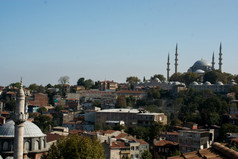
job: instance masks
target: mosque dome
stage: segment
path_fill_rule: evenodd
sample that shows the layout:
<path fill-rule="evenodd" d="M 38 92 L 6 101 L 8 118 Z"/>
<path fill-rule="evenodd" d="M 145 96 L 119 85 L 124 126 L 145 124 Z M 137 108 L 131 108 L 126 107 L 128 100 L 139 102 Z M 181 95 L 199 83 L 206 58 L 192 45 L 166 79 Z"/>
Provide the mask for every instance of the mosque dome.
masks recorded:
<path fill-rule="evenodd" d="M 161 83 L 161 82 L 159 78 L 156 78 L 153 80 L 159 83 Z"/>
<path fill-rule="evenodd" d="M 233 80 L 231 80 L 230 85 L 237 85 L 237 83 Z"/>
<path fill-rule="evenodd" d="M 215 84 L 218 85 L 223 85 L 223 83 L 219 81 Z"/>
<path fill-rule="evenodd" d="M 206 61 L 207 60 L 202 59 L 197 61 L 196 61 L 193 66 L 194 67 L 201 67 L 206 66 L 211 67 L 211 64 Z"/>
<path fill-rule="evenodd" d="M 36 125 L 33 123 L 29 121 L 25 121 L 27 122 L 24 122 L 24 137 L 41 137 L 46 136 L 46 135 L 42 133 L 41 129 Z M 0 127 L 0 137 L 14 137 L 15 122 L 12 120 L 10 120 Z"/>
<path fill-rule="evenodd" d="M 208 81 L 207 81 L 203 84 L 206 85 L 210 85 L 212 84 Z"/>
<path fill-rule="evenodd" d="M 199 84 L 195 81 L 190 84 L 192 85 L 197 85 Z"/>
<path fill-rule="evenodd" d="M 199 69 L 195 71 L 195 73 L 200 74 L 204 74 L 206 72 L 200 69 Z"/>

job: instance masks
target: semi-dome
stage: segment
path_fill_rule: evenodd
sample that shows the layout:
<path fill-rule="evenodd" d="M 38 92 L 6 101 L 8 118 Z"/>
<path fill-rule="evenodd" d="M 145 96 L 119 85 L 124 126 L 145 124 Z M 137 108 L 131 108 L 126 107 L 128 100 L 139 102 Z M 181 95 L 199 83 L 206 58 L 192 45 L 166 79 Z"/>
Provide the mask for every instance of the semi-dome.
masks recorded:
<path fill-rule="evenodd" d="M 193 66 L 194 67 L 208 66 L 211 67 L 211 64 L 205 60 L 203 59 L 196 61 Z"/>
<path fill-rule="evenodd" d="M 42 133 L 41 129 L 36 125 L 33 123 L 29 121 L 25 121 L 27 122 L 24 122 L 24 137 L 39 137 L 46 136 L 46 135 Z M 13 120 L 10 120 L 0 127 L 0 137 L 14 137 L 15 123 Z"/>

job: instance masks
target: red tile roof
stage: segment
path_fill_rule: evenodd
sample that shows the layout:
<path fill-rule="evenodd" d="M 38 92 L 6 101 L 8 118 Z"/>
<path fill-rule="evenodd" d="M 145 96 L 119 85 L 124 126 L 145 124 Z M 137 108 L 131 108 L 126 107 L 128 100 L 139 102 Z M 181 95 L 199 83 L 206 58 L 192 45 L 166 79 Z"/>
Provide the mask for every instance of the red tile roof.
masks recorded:
<path fill-rule="evenodd" d="M 179 144 L 176 142 L 169 141 L 165 140 L 161 140 L 159 141 L 154 141 L 154 146 L 161 146 L 170 145 L 174 145 L 175 146 Z"/>
<path fill-rule="evenodd" d="M 62 137 L 64 137 L 58 134 L 53 134 L 47 133 L 46 136 L 47 134 L 46 138 L 47 142 L 49 142 L 57 140 Z"/>
<path fill-rule="evenodd" d="M 130 146 L 128 145 L 129 146 L 125 145 L 125 142 L 120 141 L 116 141 L 111 143 L 113 144 L 109 146 L 112 148 L 127 148 Z M 106 143 L 109 145 L 109 142 Z"/>

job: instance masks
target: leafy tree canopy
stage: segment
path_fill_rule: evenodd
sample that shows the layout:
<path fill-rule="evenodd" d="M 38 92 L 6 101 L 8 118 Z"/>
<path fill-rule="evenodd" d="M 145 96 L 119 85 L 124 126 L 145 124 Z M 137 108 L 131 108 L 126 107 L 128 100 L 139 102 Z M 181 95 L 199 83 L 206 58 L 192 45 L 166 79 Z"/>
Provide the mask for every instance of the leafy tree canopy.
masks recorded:
<path fill-rule="evenodd" d="M 130 88 L 133 89 L 134 89 L 135 85 L 139 82 L 141 81 L 138 77 L 132 76 L 128 77 L 127 76 L 126 82 L 130 84 Z"/>
<path fill-rule="evenodd" d="M 92 139 L 88 137 L 83 137 L 76 135 L 70 135 L 72 136 L 64 137 L 59 139 L 56 144 L 52 145 L 47 156 L 46 154 L 41 158 L 46 159 L 57 159 L 55 158 L 66 159 L 70 158 L 73 159 L 104 159 L 105 157 L 103 152 L 103 148 L 101 143 L 96 139 Z"/>

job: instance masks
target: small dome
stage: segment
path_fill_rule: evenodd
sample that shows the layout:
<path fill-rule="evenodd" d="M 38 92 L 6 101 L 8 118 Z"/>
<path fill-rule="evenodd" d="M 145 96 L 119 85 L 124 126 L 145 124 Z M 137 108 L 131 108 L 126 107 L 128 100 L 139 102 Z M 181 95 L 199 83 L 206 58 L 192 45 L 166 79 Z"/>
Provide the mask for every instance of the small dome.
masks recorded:
<path fill-rule="evenodd" d="M 206 66 L 211 67 L 211 64 L 206 61 L 207 60 L 202 59 L 197 61 L 196 61 L 193 66 L 193 67 L 197 67 Z"/>
<path fill-rule="evenodd" d="M 159 78 L 156 78 L 153 80 L 159 83 L 161 83 L 161 82 Z"/>
<path fill-rule="evenodd" d="M 237 85 L 237 84 L 234 80 L 230 80 L 232 81 L 228 84 L 233 85 Z"/>
<path fill-rule="evenodd" d="M 207 81 L 203 84 L 206 85 L 210 85 L 212 84 L 208 81 Z"/>
<path fill-rule="evenodd" d="M 218 85 L 223 85 L 223 83 L 219 81 L 215 84 Z"/>
<path fill-rule="evenodd" d="M 200 69 L 199 69 L 195 71 L 195 73 L 200 74 L 204 74 L 206 72 Z"/>
<path fill-rule="evenodd" d="M 190 84 L 192 85 L 197 85 L 199 84 L 195 81 Z"/>
<path fill-rule="evenodd" d="M 27 122 L 24 122 L 24 137 L 39 137 L 46 136 L 46 135 L 42 133 L 41 129 L 36 125 L 33 123 L 29 121 L 25 121 Z M 13 120 L 10 120 L 0 127 L 0 137 L 14 137 L 15 123 Z"/>

